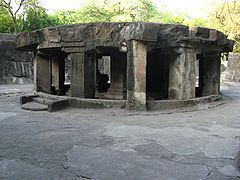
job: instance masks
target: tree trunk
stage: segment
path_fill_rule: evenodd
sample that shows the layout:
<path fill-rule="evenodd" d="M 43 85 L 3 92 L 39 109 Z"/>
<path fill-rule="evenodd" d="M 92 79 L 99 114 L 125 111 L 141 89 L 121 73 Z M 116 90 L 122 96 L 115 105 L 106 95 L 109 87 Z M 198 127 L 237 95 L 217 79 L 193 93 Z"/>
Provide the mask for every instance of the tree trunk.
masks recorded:
<path fill-rule="evenodd" d="M 14 31 L 15 36 L 18 32 L 17 27 L 17 22 L 16 17 L 12 17 L 13 21 Z"/>

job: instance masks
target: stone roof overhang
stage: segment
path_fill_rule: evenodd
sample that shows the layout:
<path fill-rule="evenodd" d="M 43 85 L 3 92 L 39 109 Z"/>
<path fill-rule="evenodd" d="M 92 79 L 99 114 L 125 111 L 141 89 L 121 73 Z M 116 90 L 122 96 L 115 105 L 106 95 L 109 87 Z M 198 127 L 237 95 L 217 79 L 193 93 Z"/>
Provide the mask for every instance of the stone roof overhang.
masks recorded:
<path fill-rule="evenodd" d="M 230 52 L 233 48 L 234 41 L 228 39 L 223 33 L 213 29 L 198 27 L 189 28 L 188 26 L 171 24 L 150 23 L 140 22 L 122 22 L 120 23 L 89 23 L 69 25 L 47 28 L 42 29 L 30 32 L 24 32 L 17 35 L 17 48 L 20 50 L 34 51 L 38 49 L 59 50 L 59 49 L 66 52 L 80 52 L 94 49 L 97 47 L 113 47 L 120 48 L 123 44 L 127 45 L 129 41 L 134 40 L 140 41 L 145 44 L 149 49 L 156 48 L 175 48 L 182 47 L 195 49 L 199 51 L 209 51 Z"/>

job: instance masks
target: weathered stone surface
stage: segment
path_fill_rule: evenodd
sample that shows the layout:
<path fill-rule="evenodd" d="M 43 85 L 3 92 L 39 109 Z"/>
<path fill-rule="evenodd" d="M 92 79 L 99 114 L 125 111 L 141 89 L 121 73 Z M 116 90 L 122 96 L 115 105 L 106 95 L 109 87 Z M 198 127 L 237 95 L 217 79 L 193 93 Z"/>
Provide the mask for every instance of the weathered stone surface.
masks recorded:
<path fill-rule="evenodd" d="M 0 39 L 3 41 L 15 41 L 16 39 L 14 35 L 5 33 L 0 33 Z"/>
<path fill-rule="evenodd" d="M 35 91 L 40 91 L 44 92 L 51 93 L 51 82 L 52 78 L 50 76 L 50 67 L 51 69 L 50 62 L 51 64 L 50 58 L 48 55 L 44 54 L 38 54 L 35 56 L 34 63 L 34 75 Z"/>
<path fill-rule="evenodd" d="M 131 43 L 131 49 L 128 54 L 129 59 L 128 64 L 129 62 L 128 74 L 129 78 L 130 76 L 132 77 L 132 81 L 128 81 L 128 95 L 127 100 L 128 98 L 128 105 L 127 103 L 128 109 L 131 109 L 142 110 L 146 109 L 146 71 L 147 57 L 147 53 L 146 46 L 143 44 L 137 41 L 133 40 Z"/>
<path fill-rule="evenodd" d="M 97 179 L 131 180 L 136 179 L 175 179 L 186 180 L 190 179 L 223 180 L 237 180 L 239 175 L 234 166 L 234 159 L 239 152 L 240 116 L 239 110 L 240 100 L 240 83 L 229 83 L 229 86 L 221 86 L 223 95 L 229 97 L 227 103 L 222 106 L 202 110 L 181 113 L 177 110 L 161 112 L 128 112 L 124 110 L 91 110 L 73 108 L 57 113 L 22 111 L 19 107 L 18 102 L 19 94 L 30 93 L 32 86 L 26 85 L 21 86 L 17 85 L 0 86 L 0 164 L 0 179 L 50 179 L 77 180 L 86 178 Z"/>
<path fill-rule="evenodd" d="M 27 163 L 21 160 L 9 159 L 5 160 L 1 160 L 0 163 L 0 179 L 46 179 L 45 176 L 46 175 L 47 175 L 49 180 L 52 179 L 59 179 L 59 177 L 60 176 L 49 173 L 48 170 L 42 168 L 30 163 Z"/>
<path fill-rule="evenodd" d="M 201 82 L 202 95 L 204 96 L 206 95 L 219 94 L 220 88 L 220 69 L 221 63 L 220 54 L 217 52 L 212 52 L 210 53 L 205 53 L 203 54 L 202 65 L 202 84 Z"/>
<path fill-rule="evenodd" d="M 170 63 L 169 78 L 169 98 L 172 99 L 190 99 L 195 97 L 195 85 L 194 87 L 196 79 L 195 68 L 195 64 L 196 54 L 194 51 L 187 49 L 179 49 L 177 53 L 174 55 L 172 55 L 172 59 Z"/>
<path fill-rule="evenodd" d="M 72 84 L 70 88 L 72 98 L 73 97 L 78 97 L 93 98 L 95 94 L 95 90 L 94 85 L 95 87 L 94 70 L 94 62 L 91 54 L 83 53 L 74 53 L 73 55 L 72 53 L 70 57 L 71 61 L 71 71 L 72 69 L 71 76 L 71 84 Z"/>
<path fill-rule="evenodd" d="M 137 179 L 141 180 L 150 179 L 167 179 L 171 176 L 178 180 L 187 179 L 201 179 L 206 177 L 209 173 L 207 168 L 203 165 L 187 165 L 179 164 L 174 162 L 163 160 L 161 161 L 139 157 L 137 152 L 133 151 L 122 151 L 117 149 L 113 149 L 97 147 L 93 149 L 91 147 L 81 146 L 74 146 L 66 155 L 68 160 L 68 164 L 72 166 L 71 171 L 80 171 L 84 172 L 83 176 L 90 177 L 93 179 Z M 112 163 L 113 158 L 118 163 Z M 79 162 L 81 162 L 81 165 L 79 169 Z M 100 165 L 104 163 L 104 166 Z M 135 171 L 136 174 L 132 173 Z M 88 156 L 85 155 L 88 154 Z"/>
<path fill-rule="evenodd" d="M 226 176 L 233 177 L 240 177 L 240 172 L 236 170 L 236 168 L 234 166 L 230 165 L 222 167 L 221 168 L 220 166 L 219 171 Z"/>
<path fill-rule="evenodd" d="M 226 79 L 230 81 L 236 82 L 240 82 L 240 53 L 230 53 L 228 59 L 228 65 L 226 71 L 227 69 L 227 72 Z"/>
<path fill-rule="evenodd" d="M 238 129 L 227 127 L 223 130 L 221 125 L 213 125 L 209 127 L 203 127 L 201 128 L 197 126 L 183 127 L 179 127 L 153 128 L 138 126 L 126 126 L 122 125 L 115 128 L 110 124 L 106 127 L 107 130 L 105 135 L 117 138 L 123 138 L 130 137 L 137 140 L 142 138 L 146 140 L 154 139 L 157 143 L 162 145 L 171 152 L 175 154 L 182 155 L 189 155 L 197 153 L 203 152 L 206 157 L 213 158 L 217 158 L 221 157 L 233 159 L 235 158 L 239 149 L 240 141 L 232 136 L 232 135 L 240 132 Z M 189 143 L 189 138 L 195 139 Z M 178 138 L 178 143 L 173 139 Z"/>
<path fill-rule="evenodd" d="M 30 83 L 32 78 L 32 54 L 28 52 L 21 52 L 16 50 L 16 45 L 15 41 L 16 39 L 14 35 L 6 34 L 1 34 L 0 32 L 0 84 L 10 83 L 19 84 Z"/>
<path fill-rule="evenodd" d="M 157 46 L 162 47 L 176 46 L 178 44 L 185 42 L 197 44 L 205 42 L 211 42 L 213 46 L 208 46 L 215 49 L 224 50 L 231 50 L 232 48 L 233 42 L 227 39 L 227 37 L 222 33 L 218 31 L 198 27 L 189 29 L 189 27 L 183 25 L 163 24 L 155 23 L 133 22 L 129 22 L 127 23 L 95 23 L 79 24 L 62 26 L 34 31 L 32 32 L 27 32 L 18 34 L 17 39 L 17 44 L 18 48 L 25 50 L 34 49 L 38 45 L 44 42 L 52 42 L 56 43 L 63 42 L 84 42 L 87 49 L 91 49 L 98 46 L 109 46 L 118 47 L 120 43 L 124 41 L 135 40 L 149 42 L 155 42 Z M 64 44 L 61 45 L 64 47 Z"/>
<path fill-rule="evenodd" d="M 48 107 L 46 106 L 48 105 L 39 104 L 41 103 L 32 102 L 28 102 L 22 105 L 21 106 L 22 109 L 32 111 L 46 111 Z"/>

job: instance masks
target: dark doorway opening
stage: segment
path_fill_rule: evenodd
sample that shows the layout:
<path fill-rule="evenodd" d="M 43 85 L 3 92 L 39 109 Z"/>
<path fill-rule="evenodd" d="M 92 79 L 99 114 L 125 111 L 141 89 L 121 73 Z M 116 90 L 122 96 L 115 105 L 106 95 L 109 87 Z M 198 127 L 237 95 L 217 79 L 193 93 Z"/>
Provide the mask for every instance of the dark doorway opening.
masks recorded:
<path fill-rule="evenodd" d="M 96 86 L 97 86 L 96 91 L 97 89 L 96 96 L 97 98 L 108 99 L 126 99 L 126 95 L 127 91 L 126 83 L 127 59 L 127 54 L 125 53 L 120 52 L 118 48 L 106 47 L 98 47 L 97 50 L 97 61 L 96 76 L 97 81 Z"/>
<path fill-rule="evenodd" d="M 169 68 L 170 54 L 164 52 L 164 50 L 160 49 L 154 49 L 153 51 L 149 52 L 148 51 L 147 58 L 147 98 L 149 100 L 161 100 L 168 99 L 168 95 L 169 77 Z"/>

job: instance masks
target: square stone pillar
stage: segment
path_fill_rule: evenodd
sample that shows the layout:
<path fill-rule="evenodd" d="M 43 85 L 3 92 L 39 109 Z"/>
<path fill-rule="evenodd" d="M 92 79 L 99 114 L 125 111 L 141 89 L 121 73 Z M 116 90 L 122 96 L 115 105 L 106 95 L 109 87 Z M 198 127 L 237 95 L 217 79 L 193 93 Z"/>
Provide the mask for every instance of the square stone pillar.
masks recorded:
<path fill-rule="evenodd" d="M 71 72 L 71 76 L 70 95 L 72 97 L 91 98 L 95 98 L 95 89 L 96 79 L 95 75 L 96 73 L 95 56 L 96 55 L 87 53 L 82 52 L 84 53 L 71 53 L 70 56 L 71 62 L 70 66 Z"/>
<path fill-rule="evenodd" d="M 50 56 L 45 54 L 38 53 L 35 55 L 34 62 L 34 89 L 36 92 L 40 92 L 51 93 L 51 61 Z"/>
<path fill-rule="evenodd" d="M 140 42 L 133 40 L 129 43 L 129 48 L 127 56 L 127 104 L 127 108 L 130 110 L 146 110 L 146 72 L 147 54 L 147 50 L 145 45 Z"/>
<path fill-rule="evenodd" d="M 220 77 L 221 71 L 220 73 L 221 61 L 221 57 L 219 52 L 210 52 L 206 53 L 202 53 L 202 57 L 200 60 L 200 84 L 199 84 L 202 97 L 203 96 L 207 96 L 215 94 L 219 94 L 220 90 Z"/>
<path fill-rule="evenodd" d="M 59 53 L 59 55 L 52 56 L 52 86 L 54 86 L 56 91 L 58 91 L 59 94 L 61 94 L 61 91 L 64 90 L 65 71 L 65 58 L 64 54 Z"/>
<path fill-rule="evenodd" d="M 169 74 L 169 88 L 168 97 L 169 99 L 180 100 L 195 98 L 195 90 L 196 74 L 195 69 L 196 53 L 194 53 L 191 49 L 181 48 L 176 50 L 176 52 L 172 54 L 170 59 Z"/>

